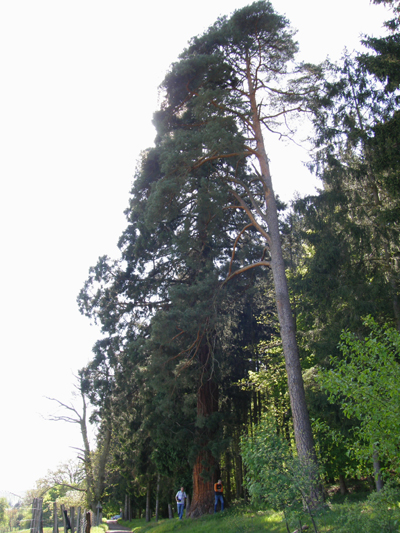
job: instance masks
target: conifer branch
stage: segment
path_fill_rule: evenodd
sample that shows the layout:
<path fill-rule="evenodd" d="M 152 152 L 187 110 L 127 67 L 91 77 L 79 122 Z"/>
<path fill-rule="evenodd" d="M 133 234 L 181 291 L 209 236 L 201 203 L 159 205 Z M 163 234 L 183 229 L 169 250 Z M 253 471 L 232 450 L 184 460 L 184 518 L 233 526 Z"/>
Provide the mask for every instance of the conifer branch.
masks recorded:
<path fill-rule="evenodd" d="M 247 225 L 246 225 L 240 232 L 236 238 L 234 243 L 233 248 L 230 264 L 229 268 L 228 277 L 230 276 L 232 268 L 232 266 L 235 255 L 237 244 L 240 238 L 248 228 L 252 227 L 254 225 L 251 223 Z"/>
<path fill-rule="evenodd" d="M 271 264 L 270 261 L 259 261 L 259 262 L 251 264 L 241 268 L 234 272 L 226 278 L 222 284 L 223 285 L 229 281 L 236 276 L 246 271 L 259 266 L 266 266 L 270 268 L 271 268 Z"/>

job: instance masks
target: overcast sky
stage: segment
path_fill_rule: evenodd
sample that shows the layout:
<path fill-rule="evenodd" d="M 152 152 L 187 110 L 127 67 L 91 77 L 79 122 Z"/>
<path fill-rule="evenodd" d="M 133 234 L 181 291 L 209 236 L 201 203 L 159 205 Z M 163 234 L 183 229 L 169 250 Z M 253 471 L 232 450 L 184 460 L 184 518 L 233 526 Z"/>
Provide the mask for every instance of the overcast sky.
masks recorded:
<path fill-rule="evenodd" d="M 158 87 L 168 69 L 191 37 L 204 31 L 217 18 L 249 3 L 241 0 L 206 0 L 188 3 L 181 0 L 138 2 L 131 0 L 3 0 L 0 4 L 0 180 L 1 386 L 0 489 L 18 493 L 33 487 L 37 479 L 74 455 L 71 446 L 82 446 L 76 427 L 44 420 L 54 407 L 44 397 L 56 397 L 68 403 L 73 386 L 73 374 L 91 359 L 91 348 L 99 333 L 78 311 L 75 298 L 100 254 L 117 255 L 116 243 L 125 225 L 124 214 L 139 152 L 153 143 L 152 114 L 158 106 Z M 359 34 L 381 34 L 382 22 L 389 17 L 382 7 L 370 6 L 369 0 L 337 0 L 333 3 L 319 0 L 280 0 L 273 3 L 276 10 L 287 15 L 298 32 L 301 56 L 305 61 L 320 62 L 327 56 L 338 59 L 345 46 L 350 50 L 359 47 Z M 296 190 L 303 194 L 312 192 L 316 182 L 301 165 L 308 158 L 305 150 L 284 147 L 269 153 L 275 187 L 282 198 L 288 201 Z"/>

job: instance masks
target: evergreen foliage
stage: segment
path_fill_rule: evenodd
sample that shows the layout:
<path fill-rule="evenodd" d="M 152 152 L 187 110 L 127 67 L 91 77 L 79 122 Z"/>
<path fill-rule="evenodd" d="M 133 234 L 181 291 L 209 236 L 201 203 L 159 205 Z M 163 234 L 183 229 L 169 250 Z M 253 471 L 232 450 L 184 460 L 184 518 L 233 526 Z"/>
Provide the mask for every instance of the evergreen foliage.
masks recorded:
<path fill-rule="evenodd" d="M 259 1 L 216 21 L 203 35 L 193 38 L 166 75 L 161 87 L 162 103 L 154 118 L 157 134 L 154 146 L 141 153 L 126 213 L 127 226 L 119 241 L 120 259 L 100 257 L 78 298 L 80 311 L 101 325 L 103 336 L 95 345 L 93 360 L 81 372 L 82 386 L 95 408 L 91 419 L 100 425 L 100 450 L 108 434 L 111 457 L 107 470 L 108 490 L 103 498 L 120 502 L 125 494 L 137 511 L 159 500 L 164 516 L 177 488 L 183 484 L 189 494 L 194 492 L 192 517 L 208 513 L 213 507 L 212 483 L 221 475 L 228 498 L 244 496 L 241 438 L 248 472 L 248 492 L 273 498 L 267 484 L 283 479 L 273 504 L 286 504 L 299 496 L 316 495 L 315 452 L 306 399 L 312 416 L 318 456 L 328 479 L 339 478 L 361 466 L 361 455 L 348 457 L 358 438 L 363 452 L 373 444 L 388 467 L 395 465 L 394 448 L 384 448 L 373 434 L 361 433 L 357 415 L 348 420 L 340 409 L 340 386 L 330 393 L 337 403 L 331 404 L 316 377 L 319 368 L 329 368 L 332 354 L 343 376 L 353 367 L 337 347 L 342 329 L 351 329 L 352 348 L 366 332 L 361 317 L 371 313 L 380 324 L 388 320 L 400 328 L 399 241 L 399 152 L 398 70 L 398 23 L 389 21 L 390 37 L 364 40 L 374 55 L 345 56 L 339 65 L 316 66 L 295 63 L 297 45 L 287 19 L 276 13 L 269 2 Z M 279 221 L 279 211 L 284 208 L 275 197 L 269 170 L 268 135 L 293 138 L 297 116 L 310 113 L 315 127 L 312 168 L 322 180 L 323 188 L 316 195 L 296 201 L 295 210 Z M 302 480 L 296 464 L 313 472 Z M 378 374 L 372 373 L 369 387 L 379 386 Z M 265 410 L 269 412 L 268 424 L 260 425 Z M 289 445 L 295 440 L 299 460 Z M 397 2 L 389 2 L 398 17 Z M 384 435 L 392 423 L 388 415 Z M 358 397 L 353 407 L 360 410 Z"/>
<path fill-rule="evenodd" d="M 398 261 L 399 253 L 399 205 L 398 126 L 398 83 L 390 71 L 396 54 L 383 56 L 376 47 L 374 55 L 362 54 L 355 57 L 346 53 L 338 65 L 325 64 L 325 83 L 315 102 L 313 113 L 315 130 L 312 168 L 321 179 L 323 187 L 318 195 L 298 200 L 296 204 L 296 238 L 303 248 L 296 272 L 291 279 L 292 289 L 298 296 L 297 315 L 301 350 L 308 360 L 325 368 L 329 368 L 331 354 L 339 361 L 342 356 L 338 346 L 342 329 L 349 329 L 356 335 L 365 336 L 366 331 L 361 318 L 371 313 L 381 324 L 388 320 L 400 328 L 399 298 L 400 294 Z M 325 394 L 315 381 L 316 369 L 309 368 L 306 390 L 312 415 L 316 420 L 314 428 L 318 437 L 317 448 L 324 457 L 323 461 L 330 476 L 344 478 L 344 472 L 354 472 L 356 465 L 364 473 L 371 470 L 372 462 L 366 467 L 354 456 L 346 458 L 345 452 L 358 446 L 353 432 L 357 423 L 354 419 L 346 421 L 337 404 L 327 407 Z M 365 39 L 371 50 L 376 45 L 391 42 L 391 47 L 398 39 L 398 28 L 396 24 L 388 23 L 392 31 L 390 38 L 381 40 Z M 397 13 L 396 2 L 388 2 Z"/>

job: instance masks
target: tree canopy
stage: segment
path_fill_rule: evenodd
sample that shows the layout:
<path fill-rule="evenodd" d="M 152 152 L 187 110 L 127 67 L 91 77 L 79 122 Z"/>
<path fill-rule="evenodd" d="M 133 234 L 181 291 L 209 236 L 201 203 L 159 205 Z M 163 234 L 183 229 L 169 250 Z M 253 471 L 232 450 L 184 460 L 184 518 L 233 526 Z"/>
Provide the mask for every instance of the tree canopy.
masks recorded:
<path fill-rule="evenodd" d="M 382 331 L 377 329 L 365 347 L 358 339 L 366 333 L 361 317 L 371 313 L 379 324 L 389 322 L 400 328 L 399 285 L 399 150 L 398 79 L 390 61 L 397 56 L 398 25 L 389 21 L 390 39 L 364 41 L 374 54 L 344 55 L 341 63 L 316 66 L 296 62 L 297 45 L 288 19 L 275 11 L 269 1 L 258 1 L 217 20 L 204 34 L 193 38 L 167 73 L 161 85 L 162 104 L 154 114 L 156 142 L 140 156 L 126 212 L 127 226 L 119 241 L 120 258 L 100 257 L 77 299 L 81 312 L 101 325 L 103 336 L 94 346 L 94 359 L 80 372 L 82 389 L 94 407 L 93 421 L 99 424 L 99 451 L 106 450 L 111 462 L 102 471 L 101 486 L 114 483 L 139 510 L 145 499 L 148 509 L 152 498 L 166 502 L 182 483 L 193 495 L 191 517 L 207 513 L 213 508 L 213 482 L 223 476 L 227 497 L 243 497 L 243 453 L 254 476 L 245 483 L 256 492 L 265 492 L 266 481 L 260 482 L 258 466 L 265 467 L 265 458 L 252 455 L 252 444 L 264 452 L 276 441 L 284 452 L 267 472 L 271 479 L 279 471 L 288 483 L 286 463 L 297 455 L 302 468 L 310 473 L 307 498 L 318 494 L 317 455 L 326 467 L 326 476 L 343 478 L 349 466 L 346 453 L 358 434 L 366 454 L 353 457 L 364 474 L 378 454 L 384 465 L 395 465 L 394 449 L 383 446 L 360 411 L 360 395 L 342 404 L 343 383 L 322 387 L 318 374 L 357 378 L 359 356 L 369 371 L 369 391 L 387 382 L 389 395 L 395 385 L 384 372 L 372 371 L 372 344 L 387 363 L 398 357 L 381 343 Z M 298 199 L 290 212 L 275 197 L 270 170 L 269 140 L 273 135 L 293 139 L 298 116 L 310 116 L 314 127 L 311 169 L 321 178 L 322 188 L 315 195 Z M 386 435 L 394 421 L 388 416 L 381 430 Z M 350 330 L 338 346 L 342 329 Z M 334 404 L 328 408 L 328 388 Z M 396 16 L 397 3 L 389 2 Z M 380 410 L 371 406 L 378 420 Z M 314 417 L 314 436 L 309 413 Z M 114 499 L 121 493 L 110 490 Z M 342 422 L 351 413 L 351 422 Z"/>

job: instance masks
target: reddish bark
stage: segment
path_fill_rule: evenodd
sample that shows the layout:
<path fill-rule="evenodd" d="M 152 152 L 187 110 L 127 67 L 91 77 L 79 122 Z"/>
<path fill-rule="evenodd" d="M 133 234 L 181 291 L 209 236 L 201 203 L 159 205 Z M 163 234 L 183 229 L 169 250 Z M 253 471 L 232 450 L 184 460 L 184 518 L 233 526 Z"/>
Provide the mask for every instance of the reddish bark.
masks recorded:
<path fill-rule="evenodd" d="M 195 518 L 205 514 L 213 513 L 214 504 L 214 495 L 213 486 L 217 479 L 217 462 L 207 447 L 213 436 L 210 430 L 203 423 L 202 419 L 208 417 L 212 414 L 218 411 L 218 388 L 215 382 L 211 378 L 207 379 L 205 375 L 197 393 L 197 417 L 200 422 L 197 437 L 201 450 L 196 459 L 193 470 L 193 498 L 188 516 Z M 206 368 L 209 360 L 208 346 L 204 346 L 200 355 L 200 360 Z"/>
<path fill-rule="evenodd" d="M 217 482 L 215 469 L 216 465 L 215 460 L 209 451 L 206 450 L 200 453 L 197 457 L 193 470 L 193 498 L 188 516 L 195 518 L 213 512 L 214 502 L 214 494 L 213 490 L 214 482 Z M 209 480 L 204 479 L 205 476 L 210 476 Z"/>

